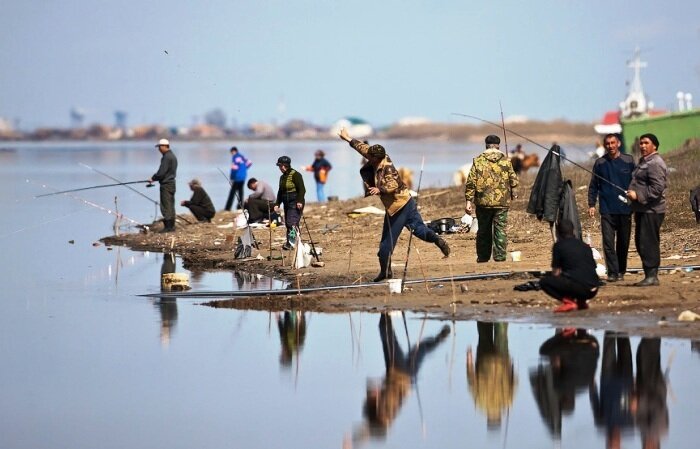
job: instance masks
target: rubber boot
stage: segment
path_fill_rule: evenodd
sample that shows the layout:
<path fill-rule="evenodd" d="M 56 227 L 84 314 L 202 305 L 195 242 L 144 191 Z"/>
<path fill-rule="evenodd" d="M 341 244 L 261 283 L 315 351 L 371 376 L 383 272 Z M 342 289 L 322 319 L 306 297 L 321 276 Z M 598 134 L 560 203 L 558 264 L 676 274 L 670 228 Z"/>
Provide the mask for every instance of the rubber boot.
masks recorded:
<path fill-rule="evenodd" d="M 658 268 L 652 268 L 646 269 L 645 267 L 645 278 L 641 281 L 640 281 L 632 285 L 639 287 L 656 286 L 660 285 L 658 278 Z"/>
<path fill-rule="evenodd" d="M 450 250 L 449 246 L 445 240 L 439 237 L 435 244 L 436 244 L 443 254 L 443 255 L 446 259 L 450 254 Z"/>
<path fill-rule="evenodd" d="M 385 279 L 390 278 L 391 278 L 391 273 L 390 275 L 391 268 L 390 268 L 387 260 L 383 260 L 381 259 L 379 260 L 380 264 L 380 271 L 378 275 L 373 280 L 373 282 L 379 282 Z"/>
<path fill-rule="evenodd" d="M 175 231 L 175 220 L 164 219 L 163 221 L 164 227 L 160 232 L 161 233 L 167 233 Z"/>

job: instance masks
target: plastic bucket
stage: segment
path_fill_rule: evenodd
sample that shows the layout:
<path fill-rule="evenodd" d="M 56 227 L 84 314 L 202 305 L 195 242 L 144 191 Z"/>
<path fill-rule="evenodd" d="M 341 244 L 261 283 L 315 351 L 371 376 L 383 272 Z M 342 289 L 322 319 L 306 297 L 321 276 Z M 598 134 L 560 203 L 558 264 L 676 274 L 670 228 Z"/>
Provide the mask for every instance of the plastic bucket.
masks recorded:
<path fill-rule="evenodd" d="M 402 291 L 402 280 L 400 279 L 390 279 L 389 281 L 388 279 L 388 284 L 390 293 L 395 294 L 393 293 L 400 294 Z"/>

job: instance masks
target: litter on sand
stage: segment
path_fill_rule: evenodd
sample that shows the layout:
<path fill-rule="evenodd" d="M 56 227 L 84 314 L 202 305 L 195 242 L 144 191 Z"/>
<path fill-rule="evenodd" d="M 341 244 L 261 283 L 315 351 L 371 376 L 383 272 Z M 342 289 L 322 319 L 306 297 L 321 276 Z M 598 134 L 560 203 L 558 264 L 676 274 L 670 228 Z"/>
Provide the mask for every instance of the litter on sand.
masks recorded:
<path fill-rule="evenodd" d="M 381 215 L 385 215 L 385 211 L 374 206 L 369 206 L 355 209 L 348 213 L 348 216 L 352 217 L 354 215 L 358 216 L 368 214 Z"/>

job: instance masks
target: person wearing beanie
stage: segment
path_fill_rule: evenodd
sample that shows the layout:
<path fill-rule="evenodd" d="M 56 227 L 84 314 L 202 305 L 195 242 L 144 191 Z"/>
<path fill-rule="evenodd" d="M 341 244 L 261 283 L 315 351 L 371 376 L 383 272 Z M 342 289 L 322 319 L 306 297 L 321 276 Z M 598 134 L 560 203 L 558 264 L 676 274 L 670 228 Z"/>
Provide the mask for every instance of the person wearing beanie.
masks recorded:
<path fill-rule="evenodd" d="M 280 205 L 284 204 L 284 210 L 285 224 L 287 231 L 287 240 L 282 248 L 286 250 L 292 249 L 296 243 L 296 238 L 299 232 L 299 226 L 305 202 L 305 185 L 301 174 L 291 167 L 291 159 L 287 156 L 281 156 L 276 163 L 282 174 L 279 181 L 279 186 L 277 196 L 274 205 L 274 212 L 280 213 Z"/>
<path fill-rule="evenodd" d="M 476 242 L 477 263 L 489 262 L 492 254 L 494 261 L 501 262 L 506 260 L 507 235 L 506 234 L 507 216 L 513 194 L 513 189 L 518 186 L 518 178 L 509 159 L 499 150 L 500 138 L 495 135 L 490 135 L 485 138 L 486 150 L 474 159 L 465 184 L 466 213 L 471 214 L 475 212 L 478 223 Z"/>
<path fill-rule="evenodd" d="M 627 192 L 627 197 L 632 200 L 631 208 L 634 215 L 635 227 L 635 245 L 642 262 L 645 278 L 633 285 L 642 287 L 659 285 L 658 274 L 658 268 L 660 264 L 660 229 L 666 213 L 666 195 L 668 184 L 668 169 L 662 157 L 658 154 L 659 142 L 655 135 L 650 133 L 640 136 L 639 142 L 641 157 L 632 174 L 632 179 Z"/>
<path fill-rule="evenodd" d="M 160 165 L 158 171 L 149 178 L 148 182 L 151 183 L 158 180 L 160 187 L 160 207 L 163 218 L 164 227 L 160 232 L 166 233 L 175 231 L 175 203 L 176 181 L 176 175 L 178 163 L 167 139 L 160 139 L 155 146 L 162 155 Z"/>
<path fill-rule="evenodd" d="M 378 195 L 386 211 L 378 254 L 380 269 L 379 273 L 374 279 L 375 283 L 392 277 L 391 262 L 391 257 L 399 237 L 404 227 L 408 227 L 412 234 L 424 241 L 435 244 L 446 258 L 450 252 L 447 242 L 426 226 L 408 189 L 401 179 L 398 172 L 383 146 L 376 144 L 371 146 L 355 139 L 351 138 L 346 129 L 342 127 L 338 136 L 369 161 L 360 172 L 362 178 L 366 196 Z"/>

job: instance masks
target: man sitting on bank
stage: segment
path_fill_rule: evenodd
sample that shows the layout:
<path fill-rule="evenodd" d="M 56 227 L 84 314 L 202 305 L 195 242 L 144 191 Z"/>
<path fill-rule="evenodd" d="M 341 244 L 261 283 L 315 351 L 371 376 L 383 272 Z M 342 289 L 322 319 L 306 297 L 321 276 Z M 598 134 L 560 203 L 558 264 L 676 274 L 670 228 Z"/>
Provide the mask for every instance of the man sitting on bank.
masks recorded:
<path fill-rule="evenodd" d="M 274 207 L 276 196 L 271 186 L 264 181 L 254 178 L 250 178 L 247 183 L 247 187 L 253 191 L 245 201 L 245 207 L 249 215 L 248 219 L 250 223 L 256 223 L 261 222 L 265 219 L 271 218 L 271 215 L 277 216 L 276 212 L 271 212 Z"/>
<path fill-rule="evenodd" d="M 193 193 L 191 199 L 188 201 L 181 201 L 181 205 L 187 207 L 199 222 L 211 222 L 211 220 L 215 214 L 215 209 L 209 196 L 203 188 L 200 181 L 197 179 L 193 179 L 189 182 L 189 186 Z"/>
<path fill-rule="evenodd" d="M 539 284 L 542 290 L 550 296 L 562 302 L 553 312 L 566 312 L 585 309 L 589 308 L 587 302 L 597 294 L 600 281 L 596 271 L 596 266 L 591 249 L 587 244 L 574 236 L 574 224 L 569 219 L 563 219 L 558 223 L 557 232 L 559 237 L 552 250 L 552 274 L 541 277 Z"/>

